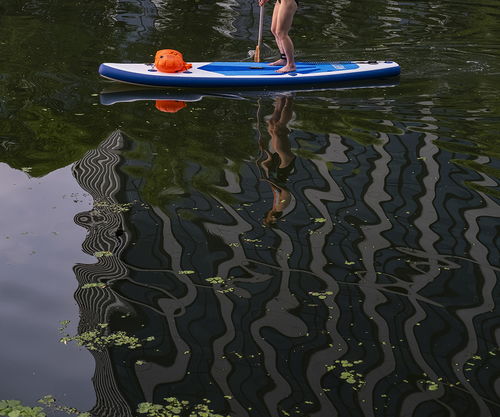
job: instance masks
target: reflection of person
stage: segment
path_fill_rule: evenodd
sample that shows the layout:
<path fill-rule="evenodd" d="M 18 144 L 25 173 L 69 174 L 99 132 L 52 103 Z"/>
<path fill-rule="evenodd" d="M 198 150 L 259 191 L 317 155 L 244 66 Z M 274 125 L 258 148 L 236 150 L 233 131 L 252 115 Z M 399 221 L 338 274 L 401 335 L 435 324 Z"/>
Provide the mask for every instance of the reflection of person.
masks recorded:
<path fill-rule="evenodd" d="M 280 59 L 269 65 L 283 66 L 275 72 L 283 73 L 295 71 L 296 67 L 294 55 L 294 48 L 293 43 L 289 35 L 293 20 L 293 18 L 298 6 L 297 0 L 276 0 L 273 12 L 271 30 L 274 36 L 281 55 Z M 259 0 L 259 4 L 262 8 L 269 0 Z"/>
<path fill-rule="evenodd" d="M 273 192 L 273 206 L 266 214 L 264 220 L 264 224 L 268 226 L 272 226 L 276 224 L 278 219 L 284 216 L 292 209 L 291 204 L 294 200 L 292 195 L 287 188 L 285 184 L 289 176 L 294 170 L 296 156 L 292 153 L 290 142 L 288 136 L 290 132 L 287 126 L 293 115 L 293 98 L 281 96 L 276 98 L 275 107 L 274 111 L 268 121 L 268 131 L 271 137 L 269 150 L 264 148 L 264 144 L 262 140 L 259 143 L 262 154 L 258 162 L 260 166 L 262 174 L 262 179 L 270 184 Z"/>

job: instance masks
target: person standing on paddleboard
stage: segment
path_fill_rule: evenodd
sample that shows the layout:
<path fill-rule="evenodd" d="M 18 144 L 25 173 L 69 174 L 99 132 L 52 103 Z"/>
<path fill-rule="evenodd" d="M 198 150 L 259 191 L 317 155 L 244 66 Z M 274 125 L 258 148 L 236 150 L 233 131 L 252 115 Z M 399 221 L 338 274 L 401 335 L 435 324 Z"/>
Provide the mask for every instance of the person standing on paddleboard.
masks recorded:
<path fill-rule="evenodd" d="M 280 59 L 270 64 L 270 65 L 283 66 L 275 72 L 283 73 L 295 71 L 296 69 L 293 43 L 289 35 L 293 20 L 294 15 L 298 7 L 297 0 L 276 0 L 272 17 L 271 31 L 275 38 L 278 47 L 280 51 Z M 258 0 L 259 6 L 263 7 L 269 0 Z"/>

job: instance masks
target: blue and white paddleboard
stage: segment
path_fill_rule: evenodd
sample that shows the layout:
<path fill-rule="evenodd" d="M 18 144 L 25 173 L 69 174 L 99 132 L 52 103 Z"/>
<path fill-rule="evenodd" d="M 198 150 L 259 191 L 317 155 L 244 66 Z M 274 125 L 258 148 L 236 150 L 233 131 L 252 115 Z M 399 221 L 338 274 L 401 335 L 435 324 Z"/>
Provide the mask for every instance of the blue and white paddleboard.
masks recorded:
<path fill-rule="evenodd" d="M 242 62 L 204 62 L 192 63 L 192 68 L 186 71 L 177 73 L 165 73 L 157 71 L 152 64 L 128 63 L 104 63 L 100 65 L 99 72 L 101 76 L 115 81 L 145 86 L 162 87 L 173 87 L 220 88 L 235 87 L 244 88 L 248 87 L 267 88 L 298 85 L 318 85 L 348 81 L 392 77 L 400 74 L 400 66 L 392 61 L 346 61 L 344 62 L 330 62 L 316 63 L 298 62 L 296 71 L 282 74 L 276 72 L 277 67 L 264 63 Z"/>

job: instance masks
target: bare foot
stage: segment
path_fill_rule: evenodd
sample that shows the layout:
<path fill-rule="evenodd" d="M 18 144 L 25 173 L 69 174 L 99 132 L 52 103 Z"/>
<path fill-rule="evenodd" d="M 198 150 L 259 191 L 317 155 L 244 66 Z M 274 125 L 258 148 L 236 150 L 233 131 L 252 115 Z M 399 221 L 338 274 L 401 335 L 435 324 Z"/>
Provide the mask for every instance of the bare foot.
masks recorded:
<path fill-rule="evenodd" d="M 278 60 L 272 63 L 267 64 L 269 65 L 274 66 L 285 66 L 287 62 L 286 59 L 278 59 Z"/>
<path fill-rule="evenodd" d="M 277 70 L 275 71 L 278 73 L 286 73 L 296 71 L 296 66 L 294 65 L 285 65 L 284 67 Z"/>

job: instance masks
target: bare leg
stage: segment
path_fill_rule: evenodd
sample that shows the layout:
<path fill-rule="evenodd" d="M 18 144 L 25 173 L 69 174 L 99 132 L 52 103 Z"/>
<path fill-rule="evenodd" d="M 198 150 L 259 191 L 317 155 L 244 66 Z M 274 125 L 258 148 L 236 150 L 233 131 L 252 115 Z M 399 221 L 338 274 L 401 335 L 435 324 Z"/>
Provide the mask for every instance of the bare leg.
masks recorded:
<path fill-rule="evenodd" d="M 281 3 L 276 2 L 273 13 L 271 29 L 281 54 L 286 55 L 286 60 L 281 59 L 271 64 L 272 65 L 282 65 L 284 66 L 276 71 L 282 73 L 296 70 L 293 42 L 289 36 L 289 32 L 291 27 L 294 15 L 297 9 L 297 5 L 295 0 L 281 0 Z"/>
<path fill-rule="evenodd" d="M 277 33 L 278 21 L 279 11 L 282 5 L 277 1 L 276 1 L 273 12 L 272 19 L 271 27 L 271 31 L 274 36 L 281 56 L 285 56 L 284 50 L 281 44 L 281 42 L 278 38 L 276 34 Z M 287 61 L 281 57 L 278 60 L 268 65 L 279 66 L 285 66 Z"/>

